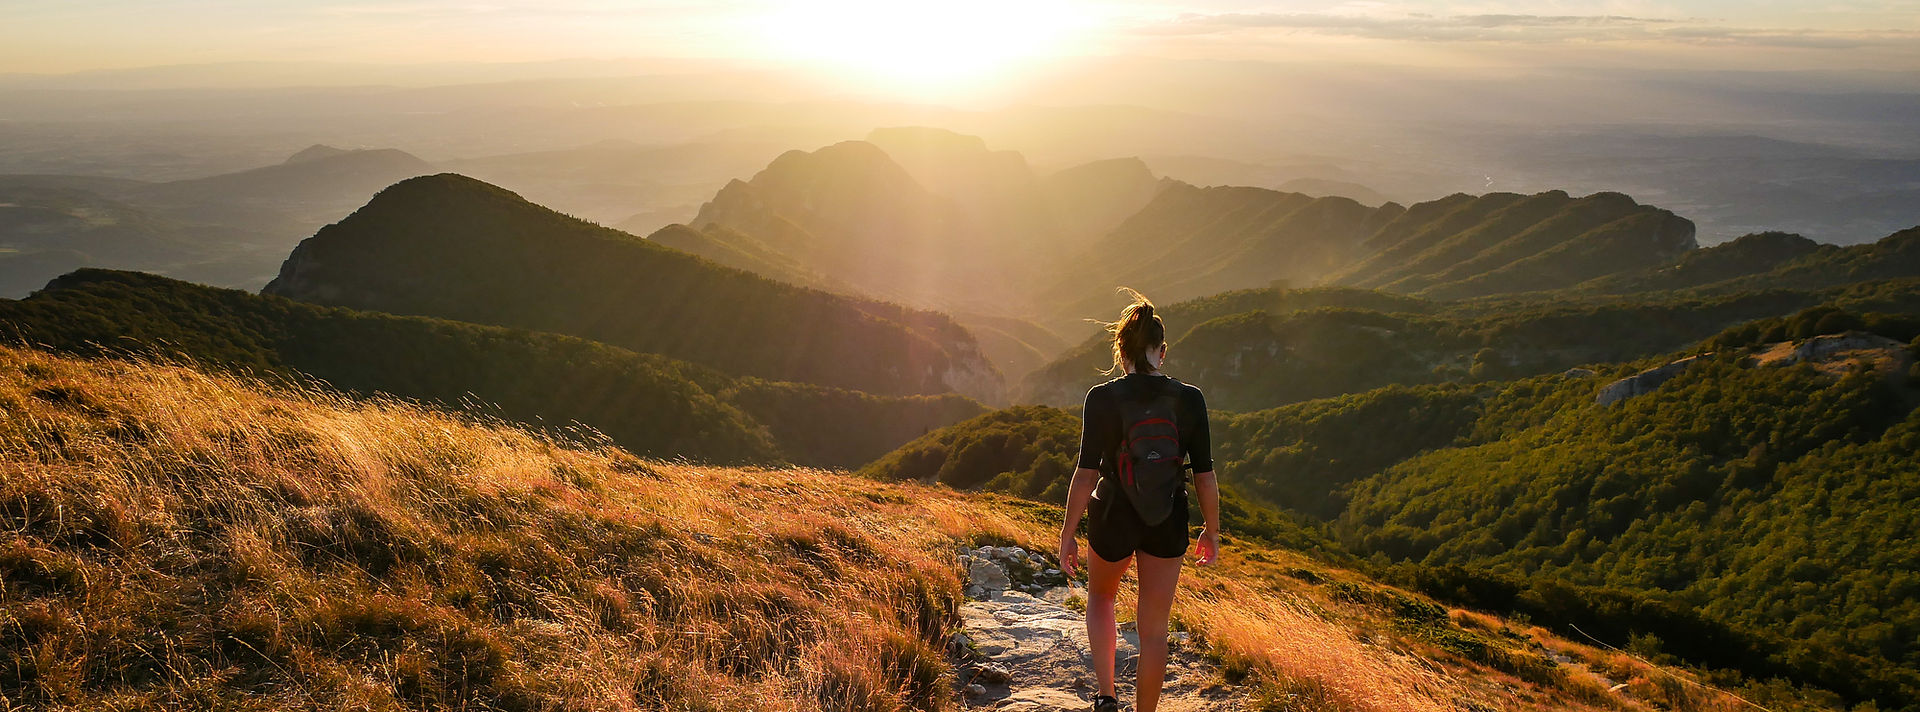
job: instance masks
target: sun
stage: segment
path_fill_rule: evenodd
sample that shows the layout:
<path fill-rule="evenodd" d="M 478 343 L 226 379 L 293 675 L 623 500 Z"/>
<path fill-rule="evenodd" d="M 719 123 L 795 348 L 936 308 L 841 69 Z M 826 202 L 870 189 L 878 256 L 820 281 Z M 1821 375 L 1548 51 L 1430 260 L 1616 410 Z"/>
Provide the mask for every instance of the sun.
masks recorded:
<path fill-rule="evenodd" d="M 776 60 L 811 64 L 844 77 L 878 85 L 885 89 L 929 93 L 963 89 L 1000 78 L 1026 64 L 1072 52 L 1074 42 L 1089 19 L 1066 2 L 989 0 L 926 2 L 918 0 L 820 0 L 813 2 L 784 3 L 782 8 L 762 16 L 763 52 Z"/>

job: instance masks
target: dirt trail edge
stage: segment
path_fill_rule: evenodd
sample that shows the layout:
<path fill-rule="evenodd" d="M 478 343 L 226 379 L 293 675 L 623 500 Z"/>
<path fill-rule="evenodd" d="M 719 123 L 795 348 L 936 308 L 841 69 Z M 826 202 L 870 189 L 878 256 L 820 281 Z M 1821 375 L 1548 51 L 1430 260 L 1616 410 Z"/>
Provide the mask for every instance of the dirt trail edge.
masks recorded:
<path fill-rule="evenodd" d="M 960 548 L 959 562 L 967 574 L 967 601 L 962 607 L 963 624 L 950 650 L 959 671 L 956 690 L 966 708 L 1026 712 L 1089 709 L 1096 686 L 1083 614 L 1067 604 L 1070 598 L 1084 599 L 1084 590 L 1077 589 L 1038 555 L 1013 547 Z M 1212 663 L 1194 649 L 1185 633 L 1171 634 L 1168 672 L 1159 709 L 1165 712 L 1237 712 L 1248 708 L 1246 690 L 1225 683 Z M 1116 658 L 1116 687 L 1124 709 L 1131 710 L 1138 637 L 1130 623 L 1123 623 Z"/>

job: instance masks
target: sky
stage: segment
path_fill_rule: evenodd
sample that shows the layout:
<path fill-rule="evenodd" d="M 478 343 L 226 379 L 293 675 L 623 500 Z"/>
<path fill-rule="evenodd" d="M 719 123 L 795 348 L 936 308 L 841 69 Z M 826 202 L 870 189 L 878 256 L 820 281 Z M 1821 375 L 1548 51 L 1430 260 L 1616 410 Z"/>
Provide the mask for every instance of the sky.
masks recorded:
<path fill-rule="evenodd" d="M 1440 67 L 1569 66 L 1691 69 L 1920 71 L 1920 0 L 1836 0 L 1828 3 L 1769 0 L 1543 0 L 1291 1 L 1197 0 L 1182 3 L 1074 0 L 878 0 L 613 2 L 608 0 L 394 0 L 374 1 L 226 0 L 0 0 L 0 73 L 54 73 L 165 65 L 237 62 L 518 62 L 567 59 L 700 58 L 817 70 L 882 83 L 978 83 L 1069 58 L 1120 57 L 1369 63 Z"/>

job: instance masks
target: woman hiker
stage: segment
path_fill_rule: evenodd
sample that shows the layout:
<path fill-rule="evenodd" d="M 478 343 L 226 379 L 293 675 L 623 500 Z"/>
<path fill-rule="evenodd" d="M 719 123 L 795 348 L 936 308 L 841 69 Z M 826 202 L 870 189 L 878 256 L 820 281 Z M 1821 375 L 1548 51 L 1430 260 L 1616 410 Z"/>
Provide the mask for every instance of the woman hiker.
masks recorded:
<path fill-rule="evenodd" d="M 1219 553 L 1218 487 L 1210 455 L 1206 405 L 1199 389 L 1159 373 L 1167 353 L 1164 326 L 1146 297 L 1127 289 L 1134 300 L 1108 328 L 1113 337 L 1114 372 L 1124 370 L 1124 375 L 1090 389 L 1086 396 L 1078 467 L 1071 482 L 1059 547 L 1062 569 L 1071 577 L 1082 559 L 1075 536 L 1083 515 L 1089 516 L 1087 540 L 1093 555 L 1084 558 L 1089 574 L 1086 622 L 1099 690 L 1091 708 L 1096 712 L 1119 712 L 1115 691 L 1116 599 L 1123 574 L 1136 561 L 1138 585 L 1136 619 L 1140 650 L 1135 689 L 1137 712 L 1156 712 L 1166 668 L 1169 615 L 1190 535 L 1185 471 L 1190 469 L 1204 523 L 1195 552 L 1197 566 L 1213 564 Z"/>

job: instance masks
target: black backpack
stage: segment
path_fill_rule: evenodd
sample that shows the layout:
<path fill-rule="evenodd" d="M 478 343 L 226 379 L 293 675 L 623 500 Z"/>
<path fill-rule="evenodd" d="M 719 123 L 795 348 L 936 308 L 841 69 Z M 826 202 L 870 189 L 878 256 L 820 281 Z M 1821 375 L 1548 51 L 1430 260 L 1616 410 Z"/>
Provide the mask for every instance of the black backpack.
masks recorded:
<path fill-rule="evenodd" d="M 1179 382 L 1170 378 L 1158 383 L 1145 384 L 1136 392 L 1116 391 L 1123 432 L 1116 459 L 1116 479 L 1144 523 L 1150 526 L 1166 521 L 1177 505 L 1177 495 L 1184 484 L 1185 456 L 1176 419 L 1179 402 Z"/>

